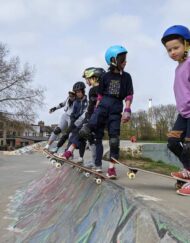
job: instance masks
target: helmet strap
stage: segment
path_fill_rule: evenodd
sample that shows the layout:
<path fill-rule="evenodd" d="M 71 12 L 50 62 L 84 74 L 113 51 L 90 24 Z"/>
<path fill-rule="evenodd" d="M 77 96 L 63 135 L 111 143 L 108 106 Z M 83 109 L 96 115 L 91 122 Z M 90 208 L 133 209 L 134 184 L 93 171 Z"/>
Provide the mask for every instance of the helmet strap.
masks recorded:
<path fill-rule="evenodd" d="M 190 43 L 188 41 L 184 40 L 185 51 L 184 54 L 183 59 L 182 57 L 181 62 L 187 59 L 189 50 L 190 50 Z"/>

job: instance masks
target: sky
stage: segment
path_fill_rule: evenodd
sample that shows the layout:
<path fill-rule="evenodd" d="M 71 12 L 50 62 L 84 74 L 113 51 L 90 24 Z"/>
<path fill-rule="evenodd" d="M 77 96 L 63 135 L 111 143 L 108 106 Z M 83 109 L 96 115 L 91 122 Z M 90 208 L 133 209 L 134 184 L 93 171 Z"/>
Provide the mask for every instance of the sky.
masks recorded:
<path fill-rule="evenodd" d="M 46 125 L 58 123 L 63 112 L 63 108 L 51 114 L 48 113 L 49 108 L 56 106 L 65 100 L 74 83 L 78 81 L 85 81 L 82 77 L 83 70 L 88 67 L 94 66 L 108 68 L 104 58 L 105 52 L 111 45 L 122 45 L 128 50 L 127 63 L 125 70 L 131 74 L 134 87 L 134 98 L 131 111 L 148 110 L 148 100 L 152 97 L 152 105 L 156 106 L 161 104 L 165 105 L 170 104 L 175 104 L 173 89 L 173 84 L 175 69 L 177 64 L 168 57 L 167 53 L 160 40 L 165 30 L 172 25 L 179 24 L 190 27 L 190 1 L 188 0 L 115 0 L 71 0 L 0 0 L 0 42 L 4 43 L 10 51 L 10 56 L 19 56 L 21 64 L 29 63 L 35 70 L 35 74 L 33 80 L 33 87 L 42 87 L 45 92 L 45 106 L 42 110 L 38 110 L 38 119 L 35 121 L 44 120 Z"/>

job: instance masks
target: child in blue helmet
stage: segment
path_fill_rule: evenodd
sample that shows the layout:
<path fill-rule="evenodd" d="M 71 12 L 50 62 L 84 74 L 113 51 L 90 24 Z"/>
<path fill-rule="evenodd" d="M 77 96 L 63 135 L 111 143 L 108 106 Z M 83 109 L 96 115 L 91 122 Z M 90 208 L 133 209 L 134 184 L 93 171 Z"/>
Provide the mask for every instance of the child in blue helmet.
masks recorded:
<path fill-rule="evenodd" d="M 120 123 L 129 121 L 131 116 L 131 105 L 133 97 L 133 87 L 132 80 L 130 74 L 124 71 L 126 63 L 127 50 L 122 46 L 116 45 L 109 47 L 105 54 L 105 60 L 109 66 L 109 70 L 102 78 L 99 85 L 98 94 L 98 98 L 97 107 L 90 119 L 89 124 L 89 128 L 91 131 L 94 130 L 97 139 L 101 140 L 104 135 L 104 130 L 106 126 L 108 130 L 110 150 L 110 161 L 108 170 L 107 175 L 109 178 L 114 179 L 117 177 L 113 159 L 112 158 L 119 159 L 120 127 Z M 125 101 L 125 107 L 123 112 L 123 101 Z"/>
<path fill-rule="evenodd" d="M 190 32 L 188 28 L 184 26 L 180 25 L 174 25 L 165 31 L 161 40 L 165 47 L 168 53 L 169 57 L 173 60 L 178 62 L 178 66 L 176 67 L 175 74 L 174 87 L 174 91 L 176 102 L 176 107 L 179 114 L 172 130 L 168 134 L 168 148 L 178 157 L 184 168 L 182 171 L 176 172 L 172 172 L 171 174 L 174 178 L 179 179 L 181 178 L 190 180 L 190 57 L 188 56 L 188 52 L 190 48 Z M 177 191 L 179 194 L 186 195 L 190 195 L 190 182 L 189 184 L 184 185 L 181 189 Z"/>

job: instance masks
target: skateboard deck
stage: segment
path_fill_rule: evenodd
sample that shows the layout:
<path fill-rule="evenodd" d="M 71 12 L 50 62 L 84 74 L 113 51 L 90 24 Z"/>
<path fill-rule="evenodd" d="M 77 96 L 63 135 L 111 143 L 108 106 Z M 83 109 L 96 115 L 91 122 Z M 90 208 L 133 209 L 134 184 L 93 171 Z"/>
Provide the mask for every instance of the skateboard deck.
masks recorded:
<path fill-rule="evenodd" d="M 90 175 L 93 175 L 94 179 L 97 185 L 102 183 L 102 180 L 109 179 L 109 177 L 108 177 L 102 173 L 97 172 L 81 165 L 81 163 L 76 163 L 70 160 L 67 160 L 62 158 L 57 154 L 52 153 L 46 150 L 44 150 L 44 155 L 45 153 L 46 157 L 50 159 L 50 162 L 56 166 L 56 168 L 60 168 L 64 163 L 66 163 L 70 165 L 74 168 L 77 168 L 79 172 L 83 172 L 86 177 L 90 177 Z"/>
<path fill-rule="evenodd" d="M 137 166 L 132 167 L 134 166 L 127 165 L 127 163 L 123 163 L 114 158 L 111 158 L 113 163 L 119 164 L 125 166 L 128 170 L 127 175 L 129 179 L 135 179 L 137 172 L 140 171 L 145 173 L 154 174 L 152 175 L 157 175 L 167 178 L 176 180 L 175 187 L 176 190 L 180 189 L 185 183 L 190 182 L 189 180 L 183 179 L 178 179 L 174 177 L 164 174 L 157 172 L 156 172 L 149 170 L 144 169 Z"/>

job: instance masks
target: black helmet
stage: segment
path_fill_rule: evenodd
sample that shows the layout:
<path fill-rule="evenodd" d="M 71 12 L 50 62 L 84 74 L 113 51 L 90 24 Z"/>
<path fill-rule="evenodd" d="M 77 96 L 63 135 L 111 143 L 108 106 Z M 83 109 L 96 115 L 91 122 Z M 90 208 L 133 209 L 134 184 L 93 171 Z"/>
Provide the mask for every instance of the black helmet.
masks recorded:
<path fill-rule="evenodd" d="M 97 77 L 98 80 L 102 75 L 106 73 L 104 69 L 102 68 L 90 67 L 92 68 L 88 68 L 84 70 L 84 72 L 83 77 L 86 78 Z"/>
<path fill-rule="evenodd" d="M 75 92 L 79 90 L 84 90 L 86 87 L 84 83 L 85 82 L 78 81 L 80 82 L 76 82 L 73 86 L 73 91 Z"/>

